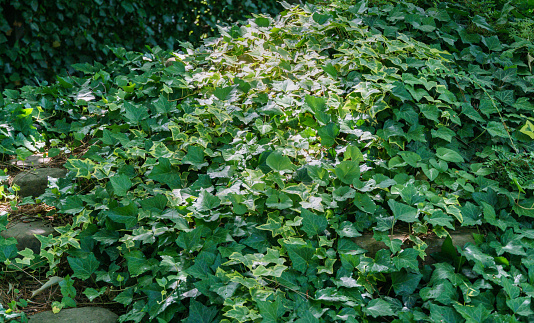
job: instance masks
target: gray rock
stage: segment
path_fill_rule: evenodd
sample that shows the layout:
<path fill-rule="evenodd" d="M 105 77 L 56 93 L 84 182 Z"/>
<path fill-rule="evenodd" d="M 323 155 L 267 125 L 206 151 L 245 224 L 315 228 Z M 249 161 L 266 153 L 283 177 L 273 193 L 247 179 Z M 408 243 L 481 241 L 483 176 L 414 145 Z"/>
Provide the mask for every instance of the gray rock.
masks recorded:
<path fill-rule="evenodd" d="M 378 251 L 387 247 L 383 242 L 375 240 L 372 234 L 366 233 L 361 236 L 353 239 L 359 246 L 367 251 L 366 256 L 373 258 Z M 478 233 L 477 229 L 460 228 L 449 232 L 450 233 L 453 245 L 463 248 L 467 242 L 475 243 L 472 233 Z M 423 240 L 428 246 L 426 250 L 425 249 L 427 255 L 441 251 L 441 247 L 445 239 L 432 235 Z M 403 241 L 407 240 L 409 233 L 395 233 L 389 236 L 391 240 L 396 239 Z M 401 247 L 404 248 L 408 247 L 405 242 Z"/>
<path fill-rule="evenodd" d="M 479 231 L 475 229 L 464 228 L 460 228 L 457 230 L 449 232 L 451 236 L 452 244 L 456 247 L 464 248 L 465 244 L 469 242 L 475 245 L 475 241 L 473 237 L 473 233 L 479 233 Z M 440 252 L 442 245 L 446 238 L 438 238 L 434 236 L 433 238 L 426 242 L 428 246 L 426 250 L 426 254 L 431 254 L 435 252 Z"/>
<path fill-rule="evenodd" d="M 23 250 L 27 248 L 33 250 L 37 255 L 40 251 L 40 241 L 34 235 L 40 235 L 47 236 L 50 234 L 55 234 L 56 232 L 52 226 L 42 221 L 38 220 L 39 221 L 35 221 L 27 223 L 20 222 L 11 227 L 4 231 L 0 232 L 0 235 L 5 238 L 15 238 L 17 241 L 17 250 Z"/>
<path fill-rule="evenodd" d="M 377 252 L 382 249 L 387 249 L 387 246 L 383 242 L 375 240 L 372 233 L 366 233 L 361 236 L 354 238 L 354 240 L 358 246 L 366 250 L 367 250 L 366 255 L 368 257 L 374 258 Z M 389 236 L 391 240 L 398 239 L 404 241 L 408 236 L 407 234 L 399 233 L 395 233 Z"/>
<path fill-rule="evenodd" d="M 11 160 L 9 164 L 14 165 L 21 167 L 35 166 L 39 166 L 50 162 L 52 158 L 46 157 L 41 156 L 43 155 L 34 155 L 27 157 L 24 161 L 18 160 Z"/>
<path fill-rule="evenodd" d="M 43 194 L 48 184 L 48 177 L 59 178 L 65 177 L 68 171 L 68 170 L 61 168 L 38 168 L 31 170 L 25 171 L 17 175 L 13 180 L 13 184 L 17 184 L 20 188 L 19 195 L 21 197 L 31 196 L 36 197 Z"/>
<path fill-rule="evenodd" d="M 55 315 L 52 311 L 42 312 L 29 317 L 29 323 L 115 323 L 118 319 L 118 315 L 105 308 L 95 307 L 83 307 L 79 308 L 74 308 L 64 309 Z"/>

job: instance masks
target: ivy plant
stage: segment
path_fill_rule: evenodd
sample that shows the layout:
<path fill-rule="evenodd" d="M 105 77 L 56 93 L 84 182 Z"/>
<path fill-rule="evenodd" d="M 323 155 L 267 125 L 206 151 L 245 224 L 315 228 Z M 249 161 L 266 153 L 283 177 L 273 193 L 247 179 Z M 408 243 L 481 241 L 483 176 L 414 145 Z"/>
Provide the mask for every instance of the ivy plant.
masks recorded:
<path fill-rule="evenodd" d="M 462 5 L 444 2 L 430 8 L 401 3 L 373 6 L 363 2 L 336 1 L 328 4 L 288 8 L 275 18 L 259 14 L 245 23 L 220 29 L 221 35 L 195 48 L 184 43 L 182 50 L 171 54 L 156 47 L 146 54 L 115 49 L 117 59 L 105 64 L 76 64 L 72 66 L 86 76 L 59 78 L 56 84 L 3 91 L 2 118 L 16 121 L 3 131 L 3 154 L 23 155 L 46 149 L 50 155 L 67 154 L 68 177 L 52 181 L 39 200 L 57 209 L 57 215 L 71 220 L 69 225 L 57 229 L 58 236 L 39 237 L 48 274 L 66 277 L 64 301 L 55 308 L 74 306 L 78 295 L 68 287 L 84 285 L 83 294 L 90 299 L 105 297 L 126 307 L 120 322 L 377 322 L 516 322 L 532 320 L 531 298 L 534 294 L 533 229 L 534 205 L 532 176 L 524 176 L 532 169 L 534 105 L 533 44 L 530 39 L 501 37 L 482 16 L 469 16 Z M 477 228 L 473 243 L 454 247 L 450 235 L 461 228 Z M 359 235 L 370 235 L 387 246 L 373 254 L 357 243 Z M 9 241 L 0 244 L 0 260 L 11 260 L 17 255 Z M 427 252 L 430 234 L 445 240 L 438 255 Z M 404 242 L 390 235 L 398 230 L 406 233 Z M 515 12 L 511 6 L 502 15 Z"/>

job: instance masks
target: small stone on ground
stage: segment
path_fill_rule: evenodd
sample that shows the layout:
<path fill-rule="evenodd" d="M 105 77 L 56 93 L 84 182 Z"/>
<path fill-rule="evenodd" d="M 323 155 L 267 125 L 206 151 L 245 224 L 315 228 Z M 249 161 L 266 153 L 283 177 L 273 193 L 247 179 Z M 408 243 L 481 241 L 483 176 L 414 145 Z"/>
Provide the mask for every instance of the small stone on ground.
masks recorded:
<path fill-rule="evenodd" d="M 84 307 L 80 308 L 63 309 L 59 313 L 55 314 L 51 311 L 43 312 L 33 315 L 29 317 L 29 323 L 113 323 L 117 322 L 118 315 L 105 308 L 95 307 Z"/>
<path fill-rule="evenodd" d="M 23 161 L 15 159 L 10 161 L 10 164 L 13 165 L 21 167 L 26 166 L 39 166 L 43 164 L 49 163 L 52 159 L 48 157 L 44 157 L 41 155 L 33 155 L 28 157 Z"/>
<path fill-rule="evenodd" d="M 56 233 L 55 232 L 54 228 L 50 225 L 43 221 L 40 220 L 27 223 L 20 222 L 11 227 L 4 231 L 0 232 L 0 235 L 5 238 L 15 238 L 17 241 L 17 250 L 25 250 L 23 249 L 28 248 L 38 254 L 40 251 L 40 241 L 34 235 L 40 235 L 47 236 L 50 234 Z"/>
<path fill-rule="evenodd" d="M 19 174 L 14 178 L 13 183 L 20 187 L 19 196 L 22 197 L 31 196 L 36 197 L 44 193 L 46 188 L 48 184 L 48 177 L 57 178 L 61 178 L 66 176 L 68 170 L 61 168 L 38 168 L 33 170 L 25 171 Z"/>
<path fill-rule="evenodd" d="M 369 257 L 374 258 L 377 252 L 382 249 L 387 249 L 386 244 L 380 241 L 375 240 L 372 234 L 363 234 L 363 235 L 354 239 L 357 245 L 363 249 L 367 250 L 366 255 Z M 450 232 L 453 246 L 463 248 L 467 242 L 474 243 L 473 233 L 478 233 L 477 229 L 460 228 L 457 230 Z M 441 251 L 441 247 L 445 239 L 434 236 L 431 236 L 424 240 L 428 247 L 425 252 L 429 255 L 433 253 Z M 408 236 L 407 231 L 406 233 L 396 233 L 389 236 L 391 240 L 398 239 L 402 241 Z"/>

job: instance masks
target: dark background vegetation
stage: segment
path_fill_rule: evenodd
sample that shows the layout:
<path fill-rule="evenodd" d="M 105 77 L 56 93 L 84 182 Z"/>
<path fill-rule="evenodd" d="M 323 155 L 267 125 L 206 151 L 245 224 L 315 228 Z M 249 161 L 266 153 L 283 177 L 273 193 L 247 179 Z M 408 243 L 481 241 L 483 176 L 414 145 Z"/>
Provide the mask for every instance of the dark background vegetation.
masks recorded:
<path fill-rule="evenodd" d="M 214 34 L 217 25 L 232 23 L 244 18 L 245 15 L 253 13 L 277 14 L 283 7 L 275 0 L 249 1 L 224 0 L 220 1 L 190 0 L 85 0 L 81 1 L 63 0 L 0 0 L 0 74 L 0 87 L 10 88 L 27 84 L 33 85 L 46 80 L 50 80 L 58 73 L 73 72 L 69 65 L 77 63 L 109 60 L 113 55 L 108 47 L 122 47 L 128 50 L 144 51 L 146 46 L 158 46 L 171 50 L 177 47 L 179 41 L 188 41 L 196 44 L 203 38 Z"/>

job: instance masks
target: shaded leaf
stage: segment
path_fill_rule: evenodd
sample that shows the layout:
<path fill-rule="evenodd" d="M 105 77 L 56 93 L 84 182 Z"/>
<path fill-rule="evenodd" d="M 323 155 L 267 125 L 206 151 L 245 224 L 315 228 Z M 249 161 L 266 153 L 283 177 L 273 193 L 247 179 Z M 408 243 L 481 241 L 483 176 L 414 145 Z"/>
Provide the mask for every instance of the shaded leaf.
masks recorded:
<path fill-rule="evenodd" d="M 67 257 L 68 262 L 70 266 L 74 273 L 71 277 L 76 277 L 82 280 L 86 280 L 90 278 L 92 274 L 96 272 L 100 264 L 100 263 L 92 252 L 89 255 L 83 258 L 75 257 Z"/>
<path fill-rule="evenodd" d="M 310 238 L 318 234 L 321 234 L 327 228 L 328 224 L 326 217 L 320 215 L 316 215 L 316 214 L 306 209 L 301 209 L 301 217 L 303 218 L 302 223 L 303 224 L 302 228 L 307 234 Z"/>

